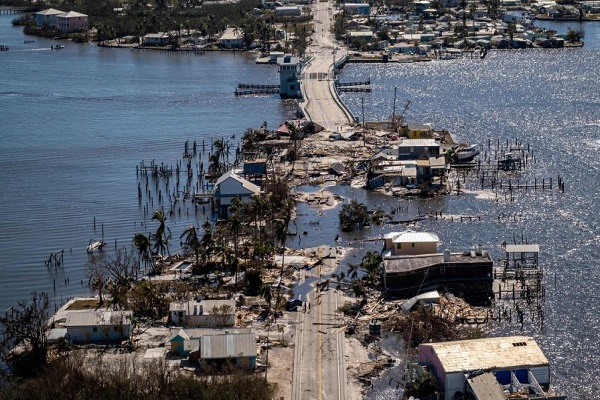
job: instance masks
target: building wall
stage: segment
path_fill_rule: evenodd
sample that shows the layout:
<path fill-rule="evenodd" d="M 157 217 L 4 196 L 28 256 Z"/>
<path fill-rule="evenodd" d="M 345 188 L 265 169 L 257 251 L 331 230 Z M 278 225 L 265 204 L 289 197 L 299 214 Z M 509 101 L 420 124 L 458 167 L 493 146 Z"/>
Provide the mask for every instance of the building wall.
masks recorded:
<path fill-rule="evenodd" d="M 79 17 L 57 17 L 57 27 L 61 32 L 68 33 L 75 32 L 79 32 L 87 30 L 87 16 L 81 16 Z"/>
<path fill-rule="evenodd" d="M 94 327 L 90 326 L 74 327 L 67 327 L 67 334 L 72 343 L 93 343 L 111 341 L 109 342 L 119 341 L 128 338 L 130 335 L 130 325 L 116 326 L 102 326 Z"/>
<path fill-rule="evenodd" d="M 220 201 L 221 206 L 227 206 L 231 205 L 232 197 L 239 196 L 243 202 L 244 197 L 248 197 L 252 194 L 248 190 L 243 187 L 241 183 L 234 179 L 230 178 L 225 180 L 219 185 Z"/>
<path fill-rule="evenodd" d="M 437 243 L 435 242 L 430 243 L 426 242 L 419 242 L 415 243 L 394 243 L 394 249 L 395 255 L 412 255 L 429 254 L 433 254 L 437 252 Z"/>

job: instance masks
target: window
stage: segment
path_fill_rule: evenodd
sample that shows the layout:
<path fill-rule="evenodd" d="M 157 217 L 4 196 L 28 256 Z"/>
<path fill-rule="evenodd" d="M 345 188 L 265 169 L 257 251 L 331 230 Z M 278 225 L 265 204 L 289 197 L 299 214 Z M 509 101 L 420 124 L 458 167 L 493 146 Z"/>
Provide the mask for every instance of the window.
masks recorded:
<path fill-rule="evenodd" d="M 118 331 L 118 327 L 114 326 L 116 327 L 113 327 L 113 331 L 116 332 Z"/>
<path fill-rule="evenodd" d="M 97 327 L 93 327 L 93 329 L 92 329 L 94 333 L 96 333 L 98 328 Z"/>
<path fill-rule="evenodd" d="M 440 274 L 445 274 L 446 272 L 446 266 L 444 265 L 440 267 Z"/>
<path fill-rule="evenodd" d="M 412 243 L 412 247 L 414 248 L 415 247 L 415 243 Z"/>

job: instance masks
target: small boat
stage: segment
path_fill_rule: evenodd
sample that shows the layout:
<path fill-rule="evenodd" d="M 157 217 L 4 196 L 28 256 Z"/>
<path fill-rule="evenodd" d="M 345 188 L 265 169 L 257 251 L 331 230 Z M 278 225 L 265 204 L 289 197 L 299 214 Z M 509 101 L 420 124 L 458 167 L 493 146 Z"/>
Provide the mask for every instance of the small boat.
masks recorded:
<path fill-rule="evenodd" d="M 0 51 L 9 51 L 9 46 L 5 45 L 0 45 Z"/>
<path fill-rule="evenodd" d="M 36 43 L 35 42 L 35 40 L 24 40 L 24 44 Z"/>
<path fill-rule="evenodd" d="M 467 146 L 460 146 L 456 148 L 453 155 L 456 160 L 460 162 L 470 161 L 480 153 L 478 144 Z"/>
<path fill-rule="evenodd" d="M 87 247 L 87 251 L 88 253 L 92 253 L 97 250 L 102 252 L 104 245 L 105 247 L 106 243 L 102 241 L 99 241 L 92 239 L 91 238 Z"/>
<path fill-rule="evenodd" d="M 52 44 L 51 49 L 55 50 L 59 49 L 63 49 L 65 47 L 62 45 L 53 45 Z"/>

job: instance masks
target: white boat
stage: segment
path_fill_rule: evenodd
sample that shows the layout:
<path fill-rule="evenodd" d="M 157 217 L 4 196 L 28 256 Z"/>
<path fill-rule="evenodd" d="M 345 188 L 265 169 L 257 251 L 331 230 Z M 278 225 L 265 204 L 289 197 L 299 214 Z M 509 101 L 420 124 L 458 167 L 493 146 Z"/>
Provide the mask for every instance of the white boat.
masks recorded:
<path fill-rule="evenodd" d="M 92 253 L 97 250 L 102 252 L 104 245 L 105 247 L 106 243 L 92 239 L 91 238 L 87 247 L 87 251 L 88 253 Z"/>
<path fill-rule="evenodd" d="M 460 146 L 455 149 L 454 153 L 454 157 L 457 161 L 461 162 L 470 161 L 480 153 L 478 144 L 474 144 L 469 146 Z"/>
<path fill-rule="evenodd" d="M 53 45 L 52 44 L 51 49 L 55 50 L 59 49 L 63 49 L 65 47 L 62 45 L 60 45 L 56 44 L 58 45 Z"/>

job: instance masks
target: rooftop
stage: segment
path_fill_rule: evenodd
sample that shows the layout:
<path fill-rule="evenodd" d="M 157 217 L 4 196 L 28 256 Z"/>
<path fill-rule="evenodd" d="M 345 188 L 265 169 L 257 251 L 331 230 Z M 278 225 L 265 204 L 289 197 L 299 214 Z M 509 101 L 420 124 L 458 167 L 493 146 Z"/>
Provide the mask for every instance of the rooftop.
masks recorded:
<path fill-rule="evenodd" d="M 256 356 L 256 341 L 254 333 L 242 333 L 238 334 L 229 334 L 207 335 L 201 337 L 200 356 L 201 359 L 217 359 L 241 357 L 249 357 Z"/>
<path fill-rule="evenodd" d="M 474 255 L 468 253 L 450 253 L 450 261 L 444 263 L 444 254 L 440 253 L 408 256 L 392 256 L 384 258 L 384 266 L 386 274 L 395 273 L 407 273 L 443 263 L 448 264 L 478 264 L 488 262 L 492 264 L 491 259 L 486 255 L 485 257 L 478 253 Z"/>
<path fill-rule="evenodd" d="M 86 326 L 103 326 L 110 325 L 129 324 L 131 323 L 132 311 L 102 311 L 91 310 L 89 311 L 73 311 L 69 312 L 66 320 L 65 327 Z"/>
<path fill-rule="evenodd" d="M 494 370 L 518 367 L 547 366 L 548 360 L 532 337 L 517 336 L 446 342 L 421 344 L 420 348 L 430 347 L 438 358 L 446 373 L 460 372 L 480 370 Z"/>

